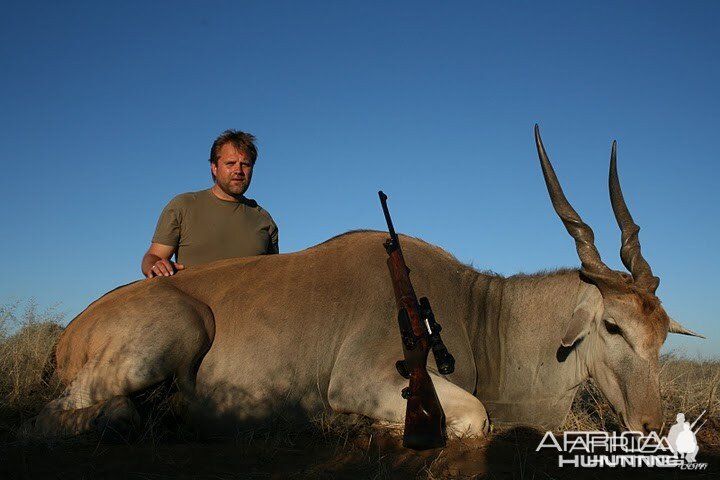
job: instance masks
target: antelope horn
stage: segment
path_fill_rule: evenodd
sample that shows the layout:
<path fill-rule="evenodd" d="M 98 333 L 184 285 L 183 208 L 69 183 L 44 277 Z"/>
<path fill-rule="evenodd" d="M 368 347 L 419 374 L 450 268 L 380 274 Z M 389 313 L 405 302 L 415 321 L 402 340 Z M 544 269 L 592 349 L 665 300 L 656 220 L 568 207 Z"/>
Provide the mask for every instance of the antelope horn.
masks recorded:
<path fill-rule="evenodd" d="M 551 201 L 556 212 L 561 219 L 566 229 L 575 241 L 578 255 L 582 263 L 582 272 L 605 288 L 622 288 L 625 284 L 620 274 L 610 269 L 602 261 L 600 255 L 594 244 L 594 235 L 592 229 L 584 222 L 567 200 L 548 157 L 541 139 L 538 125 L 536 123 L 534 132 L 536 145 L 545 181 Z"/>
<path fill-rule="evenodd" d="M 706 337 L 690 330 L 681 325 L 680 323 L 671 318 L 668 320 L 670 321 L 668 331 L 670 333 L 674 333 L 697 337 L 705 339 Z"/>
<path fill-rule="evenodd" d="M 615 217 L 621 232 L 621 243 L 620 256 L 624 265 L 632 275 L 635 282 L 639 287 L 654 294 L 659 284 L 659 279 L 653 275 L 651 268 L 642 255 L 638 234 L 641 227 L 635 224 L 624 199 L 621 189 L 617 172 L 616 159 L 617 142 L 613 141 L 610 161 L 609 184 L 610 198 Z"/>

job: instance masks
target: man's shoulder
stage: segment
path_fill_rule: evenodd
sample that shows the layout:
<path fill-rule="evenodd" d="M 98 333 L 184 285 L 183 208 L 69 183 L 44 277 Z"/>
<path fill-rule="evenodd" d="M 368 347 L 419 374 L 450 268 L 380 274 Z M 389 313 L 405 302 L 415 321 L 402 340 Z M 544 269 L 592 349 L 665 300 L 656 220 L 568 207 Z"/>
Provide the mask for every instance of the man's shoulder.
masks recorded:
<path fill-rule="evenodd" d="M 197 202 L 207 197 L 209 190 L 205 189 L 205 190 L 196 191 L 192 192 L 187 192 L 179 194 L 172 198 L 168 204 L 176 207 L 188 207 L 198 203 Z"/>
<path fill-rule="evenodd" d="M 246 198 L 246 205 L 251 208 L 257 211 L 259 215 L 265 217 L 273 223 L 275 222 L 269 212 L 259 205 L 255 199 Z"/>

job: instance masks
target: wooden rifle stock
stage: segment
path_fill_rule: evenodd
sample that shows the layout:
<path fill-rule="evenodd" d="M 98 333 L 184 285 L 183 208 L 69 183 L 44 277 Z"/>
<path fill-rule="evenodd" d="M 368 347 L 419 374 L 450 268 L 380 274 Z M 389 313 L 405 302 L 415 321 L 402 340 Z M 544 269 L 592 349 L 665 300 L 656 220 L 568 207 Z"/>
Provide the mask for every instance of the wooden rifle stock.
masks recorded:
<path fill-rule="evenodd" d="M 435 322 L 428 301 L 424 298 L 419 302 L 410 281 L 408 268 L 405 263 L 397 236 L 394 230 L 387 206 L 385 193 L 379 193 L 391 237 L 384 243 L 388 256 L 387 263 L 393 286 L 398 311 L 398 322 L 402 339 L 404 358 L 395 364 L 401 376 L 409 379 L 409 386 L 402 390 L 402 395 L 407 401 L 403 445 L 408 448 L 419 450 L 442 447 L 446 445 L 445 416 L 431 378 L 427 371 L 427 357 L 432 346 L 439 366 L 442 362 L 445 367 L 443 373 L 450 373 L 454 368 L 454 361 L 445 348 L 439 336 L 440 327 Z M 440 362 L 440 355 L 445 355 Z M 451 362 L 449 369 L 446 362 Z M 430 333 L 435 334 L 431 339 Z"/>

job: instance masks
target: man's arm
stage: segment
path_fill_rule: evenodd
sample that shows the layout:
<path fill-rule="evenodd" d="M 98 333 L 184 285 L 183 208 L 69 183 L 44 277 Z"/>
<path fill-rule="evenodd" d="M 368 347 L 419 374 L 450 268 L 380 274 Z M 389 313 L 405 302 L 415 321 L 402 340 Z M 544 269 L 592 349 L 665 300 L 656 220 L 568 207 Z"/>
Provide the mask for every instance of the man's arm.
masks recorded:
<path fill-rule="evenodd" d="M 274 231 L 271 235 L 271 248 L 273 250 L 267 253 L 273 254 L 277 254 L 279 253 L 279 249 L 278 230 L 276 225 Z"/>
<path fill-rule="evenodd" d="M 175 252 L 175 247 L 156 243 L 151 243 L 150 247 L 142 259 L 141 266 L 142 273 L 148 278 L 156 276 L 168 276 L 172 275 L 178 270 L 184 269 L 184 265 L 170 261 L 170 259 Z"/>
<path fill-rule="evenodd" d="M 267 254 L 279 254 L 279 239 L 278 228 L 276 224 L 268 212 L 264 210 L 261 210 L 266 214 L 270 220 L 271 225 L 269 230 L 270 240 L 270 244 L 268 248 Z"/>

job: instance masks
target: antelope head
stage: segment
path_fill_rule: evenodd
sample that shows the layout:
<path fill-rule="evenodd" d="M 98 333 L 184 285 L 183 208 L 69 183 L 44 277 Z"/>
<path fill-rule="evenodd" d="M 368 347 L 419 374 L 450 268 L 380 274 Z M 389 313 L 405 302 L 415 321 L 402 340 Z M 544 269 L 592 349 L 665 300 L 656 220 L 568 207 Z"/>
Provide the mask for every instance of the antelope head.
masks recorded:
<path fill-rule="evenodd" d="M 621 190 L 617 173 L 616 142 L 612 144 L 609 178 L 610 201 L 621 233 L 620 258 L 630 274 L 614 270 L 606 266 L 594 244 L 594 232 L 581 218 L 566 199 L 540 137 L 539 127 L 535 124 L 535 141 L 545 181 L 554 209 L 574 240 L 581 263 L 580 275 L 585 283 L 561 343 L 565 348 L 586 341 L 587 352 L 586 365 L 590 375 L 629 429 L 644 432 L 659 429 L 662 422 L 662 409 L 659 387 L 659 351 L 669 332 L 700 337 L 668 316 L 655 293 L 659 284 L 659 278 L 653 275 L 650 264 L 642 257 L 638 234 L 640 229 L 630 214 Z"/>

